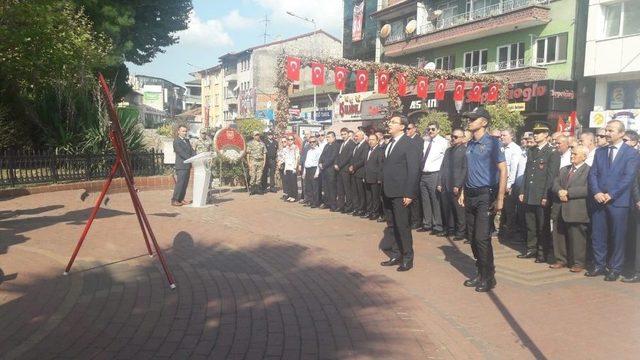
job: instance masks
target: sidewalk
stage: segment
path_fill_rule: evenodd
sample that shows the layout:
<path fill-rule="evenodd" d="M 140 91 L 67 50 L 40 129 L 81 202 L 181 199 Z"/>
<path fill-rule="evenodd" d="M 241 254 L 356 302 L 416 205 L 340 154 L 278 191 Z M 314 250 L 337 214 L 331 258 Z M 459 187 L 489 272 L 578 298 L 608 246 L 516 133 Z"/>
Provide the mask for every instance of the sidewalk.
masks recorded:
<path fill-rule="evenodd" d="M 568 359 L 636 359 L 640 352 L 640 286 L 592 279 L 515 258 L 516 251 L 496 243 L 497 287 L 492 293 L 479 294 L 460 284 L 474 269 L 469 245 L 414 232 L 415 268 L 406 274 L 377 265 L 384 257 L 376 248 L 384 234 L 384 224 L 282 202 L 277 194 L 250 197 L 245 193 L 224 192 L 215 206 L 201 209 L 169 206 L 170 190 L 144 191 L 140 194 L 155 232 L 177 281 L 177 290 L 170 290 L 156 258 L 149 258 L 126 193 L 112 194 L 96 220 L 69 276 L 61 275 L 90 211 L 95 193 L 82 203 L 79 190 L 24 196 L 0 202 L 0 268 L 4 274 L 0 287 L 0 358 L 171 358 L 260 359 L 264 358 L 491 359 L 563 358 Z"/>

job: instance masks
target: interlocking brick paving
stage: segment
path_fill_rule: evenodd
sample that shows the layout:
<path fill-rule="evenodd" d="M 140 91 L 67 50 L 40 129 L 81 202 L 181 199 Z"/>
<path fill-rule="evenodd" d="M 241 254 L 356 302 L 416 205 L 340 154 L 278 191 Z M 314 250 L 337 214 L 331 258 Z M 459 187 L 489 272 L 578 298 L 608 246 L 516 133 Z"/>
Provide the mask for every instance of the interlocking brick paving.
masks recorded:
<path fill-rule="evenodd" d="M 496 242 L 498 287 L 490 294 L 478 294 L 460 284 L 474 269 L 468 245 L 415 232 L 416 268 L 404 274 L 377 264 L 385 258 L 376 248 L 385 234 L 384 224 L 282 202 L 276 194 L 249 197 L 244 193 L 224 192 L 213 206 L 200 209 L 168 206 L 169 190 L 144 191 L 140 194 L 153 227 L 177 281 L 177 289 L 170 290 L 157 258 L 149 258 L 127 194 L 112 194 L 96 220 L 69 276 L 61 275 L 89 213 L 96 194 L 82 202 L 82 190 L 24 196 L 0 202 L 0 266 L 3 276 L 0 285 L 0 359 L 76 358 L 81 359 L 167 358 L 248 359 L 424 359 L 475 358 L 500 359 L 543 358 L 634 359 L 640 352 L 636 339 L 640 334 L 640 286 L 610 283 L 516 259 L 516 251 Z"/>

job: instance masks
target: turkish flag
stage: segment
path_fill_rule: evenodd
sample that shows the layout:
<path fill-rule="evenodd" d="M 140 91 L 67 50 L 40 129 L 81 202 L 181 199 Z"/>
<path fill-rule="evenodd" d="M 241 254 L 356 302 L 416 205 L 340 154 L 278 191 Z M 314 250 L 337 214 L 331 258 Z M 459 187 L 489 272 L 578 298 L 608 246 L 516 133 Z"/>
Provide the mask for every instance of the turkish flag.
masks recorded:
<path fill-rule="evenodd" d="M 406 79 L 405 74 L 401 73 L 397 73 L 396 77 L 398 84 L 398 92 L 399 96 L 406 96 L 407 90 L 407 83 Z"/>
<path fill-rule="evenodd" d="M 575 135 L 576 121 L 576 111 L 572 111 L 568 117 L 568 118 L 564 119 L 562 115 L 559 116 L 558 119 L 556 131 L 558 132 L 567 133 L 571 136 Z"/>
<path fill-rule="evenodd" d="M 300 71 L 301 61 L 299 58 L 291 57 L 287 57 L 286 62 L 287 60 L 286 68 L 287 74 L 287 78 L 291 81 L 299 81 L 300 77 Z"/>
<path fill-rule="evenodd" d="M 346 68 L 342 67 L 336 67 L 334 71 L 335 77 L 335 83 L 336 89 L 341 90 L 345 90 L 348 76 L 348 71 Z"/>
<path fill-rule="evenodd" d="M 386 94 L 388 89 L 389 77 L 389 76 L 388 72 L 380 71 L 378 74 L 378 92 L 381 94 Z"/>
<path fill-rule="evenodd" d="M 444 100 L 445 96 L 445 92 L 447 81 L 446 79 L 435 80 L 435 99 L 438 100 Z"/>
<path fill-rule="evenodd" d="M 489 85 L 489 88 L 487 97 L 487 101 L 494 102 L 498 100 L 499 87 L 500 87 L 498 83 L 493 83 Z"/>
<path fill-rule="evenodd" d="M 368 81 L 369 83 L 368 75 L 368 71 L 366 70 L 357 70 L 356 73 L 356 92 L 364 92 L 368 90 Z"/>
<path fill-rule="evenodd" d="M 312 79 L 312 84 L 315 85 L 323 85 L 325 81 L 325 69 L 324 64 L 318 63 L 312 63 L 311 65 Z"/>
<path fill-rule="evenodd" d="M 418 76 L 416 80 L 416 88 L 417 96 L 420 98 L 424 99 L 427 97 L 428 87 L 428 78 L 424 76 Z"/>
<path fill-rule="evenodd" d="M 476 102 L 481 102 L 482 96 L 482 83 L 478 83 L 476 82 L 472 84 L 472 89 L 469 91 L 468 96 L 469 101 Z"/>
<path fill-rule="evenodd" d="M 463 81 L 455 81 L 454 86 L 454 100 L 457 101 L 463 101 L 464 99 L 464 90 L 465 82 Z"/>

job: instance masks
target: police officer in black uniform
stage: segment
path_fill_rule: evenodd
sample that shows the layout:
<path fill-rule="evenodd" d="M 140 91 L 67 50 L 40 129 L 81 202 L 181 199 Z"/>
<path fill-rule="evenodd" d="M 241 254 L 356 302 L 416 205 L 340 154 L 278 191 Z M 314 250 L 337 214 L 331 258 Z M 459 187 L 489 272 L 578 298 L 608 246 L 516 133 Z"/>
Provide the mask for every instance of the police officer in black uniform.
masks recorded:
<path fill-rule="evenodd" d="M 551 190 L 554 180 L 559 170 L 560 156 L 549 143 L 549 125 L 543 122 L 537 122 L 533 128 L 533 135 L 536 145 L 528 150 L 526 167 L 522 186 L 520 190 L 519 201 L 525 205 L 525 220 L 527 231 L 526 250 L 516 257 L 525 259 L 530 258 L 535 258 L 537 263 L 546 262 L 551 249 L 550 224 Z"/>

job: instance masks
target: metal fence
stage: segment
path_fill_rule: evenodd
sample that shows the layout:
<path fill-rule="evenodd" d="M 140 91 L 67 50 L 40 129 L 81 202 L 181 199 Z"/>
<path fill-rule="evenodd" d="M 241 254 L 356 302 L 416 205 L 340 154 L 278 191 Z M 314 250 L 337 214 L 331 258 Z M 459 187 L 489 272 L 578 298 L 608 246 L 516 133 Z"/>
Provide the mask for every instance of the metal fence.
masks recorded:
<path fill-rule="evenodd" d="M 94 154 L 59 154 L 52 150 L 43 150 L 39 151 L 25 150 L 0 149 L 0 187 L 12 187 L 20 185 L 44 183 L 53 183 L 73 181 L 84 181 L 102 179 L 106 178 L 115 160 L 115 154 L 110 153 Z M 163 153 L 152 149 L 151 151 L 129 153 L 132 170 L 135 176 L 147 176 L 160 175 L 165 172 L 164 157 Z"/>

